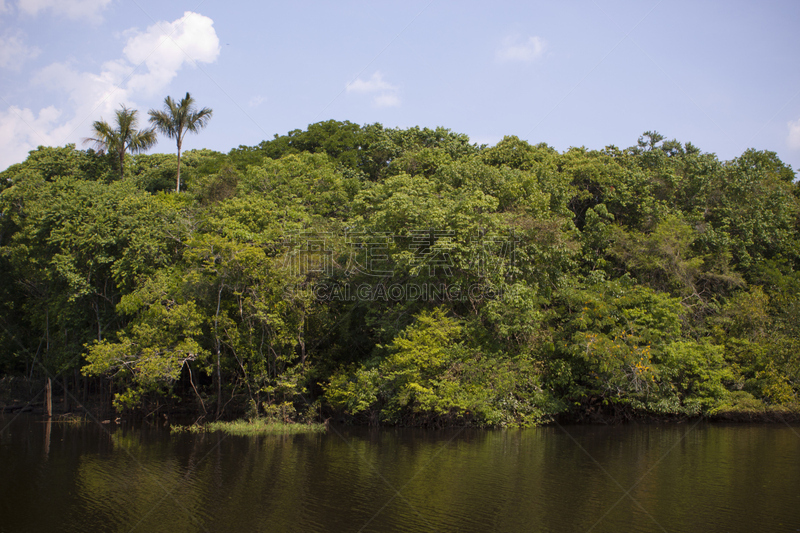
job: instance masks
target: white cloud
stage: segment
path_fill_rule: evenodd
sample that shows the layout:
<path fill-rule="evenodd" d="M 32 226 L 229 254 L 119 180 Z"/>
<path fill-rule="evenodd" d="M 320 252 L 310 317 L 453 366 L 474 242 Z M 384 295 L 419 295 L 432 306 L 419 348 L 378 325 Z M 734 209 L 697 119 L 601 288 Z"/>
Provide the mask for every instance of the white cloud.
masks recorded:
<path fill-rule="evenodd" d="M 357 79 L 346 86 L 346 92 L 350 93 L 369 94 L 380 93 L 373 97 L 372 102 L 375 107 L 391 107 L 400 105 L 400 99 L 398 95 L 399 88 L 384 80 L 382 74 L 377 70 L 367 81 Z"/>
<path fill-rule="evenodd" d="M 125 86 L 125 77 L 132 67 L 125 69 L 119 63 L 109 62 L 104 65 L 104 70 L 99 74 L 84 72 L 78 72 L 68 65 L 63 63 L 54 63 L 42 69 L 32 79 L 33 83 L 55 92 L 67 92 L 75 117 L 72 121 L 75 128 L 79 127 L 84 120 L 94 121 L 98 114 L 110 119 L 114 109 L 118 107 L 120 103 L 131 105 L 130 91 Z M 68 141 L 61 140 L 60 144 L 64 142 L 76 142 L 72 139 Z"/>
<path fill-rule="evenodd" d="M 248 106 L 252 107 L 256 107 L 260 105 L 267 100 L 266 99 L 266 98 L 261 95 L 256 95 L 249 100 L 248 105 Z"/>
<path fill-rule="evenodd" d="M 97 23 L 102 19 L 101 12 L 110 4 L 111 0 L 19 0 L 19 7 L 21 11 L 30 15 L 35 16 L 41 11 L 48 10 L 52 10 L 54 14 L 63 15 L 71 19 L 78 20 L 86 20 L 93 23 Z"/>
<path fill-rule="evenodd" d="M 24 62 L 37 56 L 40 52 L 39 48 L 27 46 L 24 42 L 24 33 L 18 30 L 16 32 L 6 31 L 4 35 L 0 36 L 0 67 L 9 69 L 18 70 L 23 66 Z"/>
<path fill-rule="evenodd" d="M 373 104 L 377 107 L 394 107 L 400 105 L 400 101 L 399 97 L 395 94 L 389 93 L 384 94 L 377 95 L 373 100 Z"/>
<path fill-rule="evenodd" d="M 536 35 L 523 40 L 517 37 L 510 37 L 505 39 L 501 47 L 497 50 L 496 57 L 502 62 L 532 62 L 542 57 L 547 47 L 546 41 Z"/>
<path fill-rule="evenodd" d="M 787 144 L 790 149 L 796 150 L 800 150 L 800 119 L 788 122 L 789 133 L 787 139 Z"/>
<path fill-rule="evenodd" d="M 5 169 L 11 164 L 23 161 L 26 157 L 28 152 L 41 145 L 57 145 L 61 136 L 67 133 L 64 125 L 59 126 L 57 122 L 61 115 L 60 111 L 52 106 L 43 109 L 36 115 L 28 109 L 12 106 L 5 110 L 0 112 L 0 145 L 3 149 L 0 153 L 0 169 Z"/>
<path fill-rule="evenodd" d="M 168 84 L 175 76 L 184 63 L 193 63 L 198 62 L 209 63 L 216 60 L 220 52 L 219 40 L 213 27 L 213 19 L 187 11 L 182 18 L 171 23 L 163 22 L 150 26 L 145 33 L 138 34 L 129 39 L 123 51 L 126 58 L 133 64 L 143 64 L 147 66 L 148 73 L 131 76 L 129 84 L 131 90 L 150 93 Z"/>
<path fill-rule="evenodd" d="M 120 104 L 136 109 L 133 97 L 161 95 L 186 63 L 215 61 L 219 54 L 219 43 L 211 18 L 188 12 L 181 18 L 172 22 L 161 22 L 150 27 L 144 32 L 132 32 L 122 52 L 123 57 L 103 64 L 100 72 L 79 72 L 66 63 L 54 63 L 40 70 L 30 81 L 53 92 L 66 93 L 69 98 L 69 109 L 61 110 L 51 106 L 36 113 L 32 110 L 12 107 L 0 115 L 0 169 L 25 159 L 25 154 L 39 145 L 60 145 L 74 143 L 80 146 L 82 138 L 88 136 L 91 123 L 101 118 L 110 121 Z M 140 116 L 140 127 L 146 123 L 146 116 Z"/>
<path fill-rule="evenodd" d="M 384 80 L 382 74 L 377 70 L 368 81 L 364 81 L 359 78 L 347 85 L 346 92 L 367 93 L 371 93 L 379 91 L 396 91 L 397 88 Z"/>

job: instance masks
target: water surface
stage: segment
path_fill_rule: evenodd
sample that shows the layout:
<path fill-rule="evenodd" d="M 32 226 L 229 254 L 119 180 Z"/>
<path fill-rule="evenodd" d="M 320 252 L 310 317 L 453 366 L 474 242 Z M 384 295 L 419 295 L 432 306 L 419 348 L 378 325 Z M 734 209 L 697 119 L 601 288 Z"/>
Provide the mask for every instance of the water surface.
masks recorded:
<path fill-rule="evenodd" d="M 430 431 L 333 427 L 328 433 L 277 437 L 231 437 L 220 434 L 170 434 L 165 428 L 152 426 L 47 424 L 34 415 L 0 419 L 0 532 L 171 531 L 251 532 L 266 531 L 491 531 L 596 532 L 636 531 L 707 532 L 800 531 L 800 427 L 784 425 L 725 425 L 702 423 L 615 426 L 558 426 L 523 430 L 493 431 L 463 430 Z"/>

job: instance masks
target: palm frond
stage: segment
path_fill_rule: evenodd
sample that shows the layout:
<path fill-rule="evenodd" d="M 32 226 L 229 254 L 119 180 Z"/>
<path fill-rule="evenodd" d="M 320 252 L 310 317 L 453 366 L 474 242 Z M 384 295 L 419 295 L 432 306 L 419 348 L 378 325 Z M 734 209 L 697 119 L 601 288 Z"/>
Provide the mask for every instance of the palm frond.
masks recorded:
<path fill-rule="evenodd" d="M 213 111 L 207 107 L 197 112 L 194 100 L 188 92 L 178 104 L 169 95 L 165 98 L 163 110 L 149 110 L 150 119 L 149 120 L 153 127 L 170 138 L 176 138 L 178 163 L 177 170 L 177 180 L 176 191 L 180 192 L 180 171 L 181 151 L 183 139 L 186 132 L 196 133 L 207 125 Z"/>
<path fill-rule="evenodd" d="M 92 126 L 94 136 L 82 139 L 84 144 L 93 143 L 93 148 L 101 155 L 107 152 L 117 154 L 120 167 L 120 175 L 124 176 L 123 167 L 125 152 L 137 153 L 145 151 L 155 145 L 157 139 L 154 128 L 143 130 L 137 130 L 138 121 L 137 116 L 137 110 L 128 109 L 125 105 L 121 105 L 121 109 L 115 111 L 116 119 L 116 127 L 112 126 L 103 120 L 95 121 Z"/>

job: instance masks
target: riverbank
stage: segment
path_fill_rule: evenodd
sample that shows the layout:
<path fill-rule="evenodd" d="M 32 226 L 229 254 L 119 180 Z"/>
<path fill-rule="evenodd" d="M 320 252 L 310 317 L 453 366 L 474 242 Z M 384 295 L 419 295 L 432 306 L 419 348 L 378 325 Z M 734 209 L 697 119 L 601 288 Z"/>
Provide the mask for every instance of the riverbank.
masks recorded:
<path fill-rule="evenodd" d="M 233 435 L 289 434 L 326 431 L 323 421 L 285 419 L 281 420 L 266 417 L 249 420 L 243 418 L 244 412 L 229 412 L 223 417 L 233 421 L 218 421 L 198 424 L 196 406 L 191 402 L 178 401 L 151 409 L 128 410 L 122 413 L 116 412 L 110 402 L 110 395 L 106 393 L 73 394 L 70 390 L 65 395 L 59 384 L 53 382 L 51 404 L 53 417 L 60 420 L 87 419 L 110 423 L 116 420 L 157 419 L 170 427 L 172 432 L 211 432 L 220 431 Z M 730 393 L 729 398 L 716 407 L 696 414 L 662 414 L 632 409 L 628 406 L 585 406 L 572 412 L 556 415 L 554 419 L 558 424 L 619 425 L 629 423 L 665 423 L 696 420 L 702 418 L 712 422 L 765 423 L 800 422 L 800 404 L 770 405 L 741 391 Z M 45 381 L 6 376 L 0 379 L 0 413 L 6 414 L 27 413 L 46 416 Z M 435 423 L 380 424 L 373 418 L 348 417 L 340 414 L 332 419 L 338 423 L 355 426 L 385 425 L 389 426 L 435 428 L 472 426 L 490 428 L 495 426 L 477 425 L 463 418 L 437 418 Z M 320 413 L 326 417 L 336 414 L 324 408 Z M 543 420 L 539 425 L 546 426 L 554 422 Z"/>

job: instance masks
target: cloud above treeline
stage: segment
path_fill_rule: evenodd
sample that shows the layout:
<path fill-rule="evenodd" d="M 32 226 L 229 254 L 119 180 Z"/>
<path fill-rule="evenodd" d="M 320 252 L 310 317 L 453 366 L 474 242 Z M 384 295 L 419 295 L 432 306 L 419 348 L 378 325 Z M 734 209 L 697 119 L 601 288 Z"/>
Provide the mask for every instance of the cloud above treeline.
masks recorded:
<path fill-rule="evenodd" d="M 26 35 L 20 30 L 6 30 L 0 37 L 0 68 L 8 68 L 14 70 L 19 70 L 25 62 L 38 56 L 41 50 L 34 46 L 29 46 L 25 44 Z"/>
<path fill-rule="evenodd" d="M 99 72 L 80 72 L 64 61 L 53 63 L 36 72 L 30 81 L 33 85 L 59 93 L 68 93 L 70 109 L 61 109 L 51 106 L 38 111 L 12 106 L 0 113 L 0 145 L 5 146 L 0 156 L 0 169 L 25 159 L 26 153 L 40 145 L 58 146 L 71 142 L 76 143 L 88 133 L 89 124 L 101 117 L 109 122 L 120 103 L 136 109 L 135 98 L 160 96 L 184 66 L 215 62 L 220 53 L 219 41 L 213 26 L 213 20 L 197 13 L 185 12 L 182 17 L 171 22 L 166 21 L 155 23 L 142 32 L 134 29 L 124 32 L 129 36 L 119 58 L 104 63 Z M 102 0 L 66 3 L 102 6 Z M 39 5 L 47 7 L 51 2 L 37 0 Z M 7 60 L 8 65 L 13 66 L 17 58 Z M 28 0 L 29 4 L 38 3 Z"/>
<path fill-rule="evenodd" d="M 369 79 L 365 80 L 358 78 L 346 86 L 346 92 L 351 93 L 368 95 L 372 96 L 372 105 L 376 107 L 392 107 L 399 106 L 401 102 L 399 95 L 399 88 L 385 80 L 381 72 L 377 70 Z"/>
<path fill-rule="evenodd" d="M 787 124 L 789 129 L 789 133 L 787 139 L 787 144 L 790 149 L 796 150 L 800 150 L 800 119 L 795 121 L 791 121 Z"/>
<path fill-rule="evenodd" d="M 496 57 L 499 62 L 532 62 L 537 60 L 543 56 L 547 48 L 547 43 L 541 37 L 535 36 L 524 38 L 516 36 L 506 38 L 496 52 Z"/>

